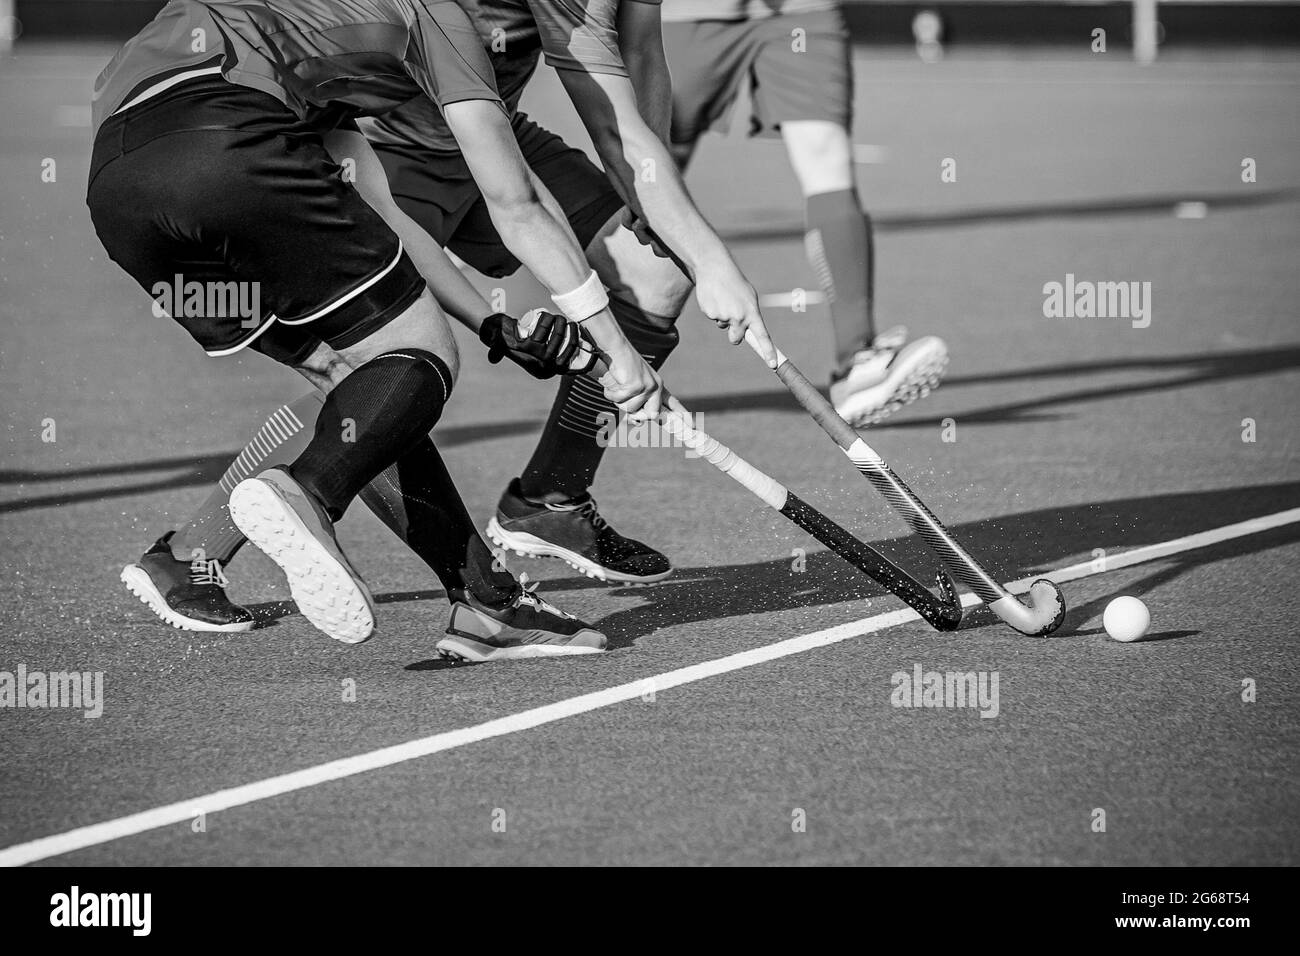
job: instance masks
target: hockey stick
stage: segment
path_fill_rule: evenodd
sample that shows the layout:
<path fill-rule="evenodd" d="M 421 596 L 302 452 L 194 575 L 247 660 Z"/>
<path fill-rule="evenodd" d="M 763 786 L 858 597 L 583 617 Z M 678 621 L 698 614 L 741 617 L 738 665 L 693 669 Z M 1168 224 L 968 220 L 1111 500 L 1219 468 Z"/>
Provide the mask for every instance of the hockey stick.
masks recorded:
<path fill-rule="evenodd" d="M 666 408 L 660 412 L 659 425 L 705 460 L 851 564 L 904 601 L 935 629 L 942 631 L 955 630 L 961 622 L 963 610 L 952 581 L 944 571 L 937 575 L 938 597 L 909 574 L 730 449 L 692 424 L 690 412 L 673 396 L 667 395 Z M 530 312 L 519 321 L 519 334 L 528 335 L 536 318 Z M 602 356 L 598 356 L 598 364 L 586 374 L 597 376 L 608 370 Z"/>
<path fill-rule="evenodd" d="M 963 612 L 952 581 L 944 571 L 937 574 L 938 598 L 909 574 L 730 449 L 692 424 L 690 414 L 675 397 L 669 396 L 667 410 L 661 413 L 660 425 L 689 448 L 844 559 L 903 600 L 934 628 L 941 631 L 954 630 L 960 625 Z"/>
<path fill-rule="evenodd" d="M 929 509 L 886 463 L 836 411 L 830 403 L 788 359 L 778 348 L 776 374 L 800 404 L 845 453 L 863 475 L 922 539 L 941 557 L 957 579 L 969 587 L 1001 620 L 1022 633 L 1033 636 L 1048 635 L 1062 623 L 1066 609 L 1065 598 L 1057 585 L 1045 578 L 1034 581 L 1027 595 L 1027 605 L 1004 589 L 953 537 Z M 745 339 L 758 353 L 757 343 L 750 334 Z"/>

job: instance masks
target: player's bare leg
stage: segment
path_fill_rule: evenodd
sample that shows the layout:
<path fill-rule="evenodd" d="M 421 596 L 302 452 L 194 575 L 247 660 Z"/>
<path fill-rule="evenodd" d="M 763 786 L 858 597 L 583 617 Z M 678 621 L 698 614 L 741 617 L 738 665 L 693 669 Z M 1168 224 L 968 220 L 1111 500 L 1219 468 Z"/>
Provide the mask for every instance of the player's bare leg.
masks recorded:
<path fill-rule="evenodd" d="M 807 253 L 827 300 L 835 331 L 836 363 L 831 382 L 831 399 L 840 415 L 854 425 L 874 424 L 906 404 L 927 395 L 940 381 L 948 363 L 946 344 L 931 335 L 908 343 L 906 328 L 897 326 L 878 334 L 874 322 L 874 242 L 870 216 L 863 210 L 855 184 L 850 136 L 844 126 L 825 120 L 783 121 L 780 129 L 794 171 L 806 201 Z"/>

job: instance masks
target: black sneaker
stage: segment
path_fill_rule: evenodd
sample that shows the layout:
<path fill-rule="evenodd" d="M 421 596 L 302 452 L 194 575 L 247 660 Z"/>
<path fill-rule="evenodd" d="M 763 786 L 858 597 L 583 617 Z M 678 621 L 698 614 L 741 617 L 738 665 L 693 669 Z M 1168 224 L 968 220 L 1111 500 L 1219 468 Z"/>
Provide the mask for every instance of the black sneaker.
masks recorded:
<path fill-rule="evenodd" d="M 474 662 L 590 654 L 602 652 L 608 644 L 605 635 L 545 601 L 522 582 L 506 606 L 494 607 L 484 604 L 468 593 L 453 605 L 446 635 L 435 647 L 441 656 Z"/>
<path fill-rule="evenodd" d="M 607 582 L 646 583 L 661 581 L 671 574 L 672 566 L 664 555 L 645 544 L 623 536 L 613 529 L 598 512 L 595 500 L 588 494 L 560 503 L 535 502 L 522 496 L 518 478 L 512 481 L 500 500 L 497 515 L 488 522 L 487 534 L 494 543 L 521 556 L 540 557 L 558 557 L 585 575 Z"/>
<path fill-rule="evenodd" d="M 254 616 L 246 609 L 230 601 L 224 590 L 227 583 L 219 561 L 196 558 L 190 561 L 175 559 L 170 546 L 174 530 L 161 537 L 142 557 L 138 563 L 126 565 L 119 578 L 131 593 L 140 599 L 162 621 L 176 628 L 189 631 L 226 632 L 243 632 L 254 627 Z"/>

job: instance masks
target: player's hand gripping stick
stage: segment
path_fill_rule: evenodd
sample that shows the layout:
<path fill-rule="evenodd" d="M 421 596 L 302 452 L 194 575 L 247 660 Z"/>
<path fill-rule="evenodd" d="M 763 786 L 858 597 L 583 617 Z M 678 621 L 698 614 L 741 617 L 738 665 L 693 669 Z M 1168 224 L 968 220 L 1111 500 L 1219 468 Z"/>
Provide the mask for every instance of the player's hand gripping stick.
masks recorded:
<path fill-rule="evenodd" d="M 705 460 L 905 602 L 933 627 L 943 631 L 957 629 L 962 618 L 962 609 L 952 581 L 944 573 L 938 576 L 938 597 L 899 567 L 814 508 L 773 478 L 767 475 L 694 425 L 689 411 L 673 396 L 667 395 L 666 406 L 659 418 L 660 426 Z M 608 370 L 603 358 L 597 353 L 597 363 L 587 374 L 597 377 Z M 520 321 L 521 334 L 527 335 L 529 315 Z"/>

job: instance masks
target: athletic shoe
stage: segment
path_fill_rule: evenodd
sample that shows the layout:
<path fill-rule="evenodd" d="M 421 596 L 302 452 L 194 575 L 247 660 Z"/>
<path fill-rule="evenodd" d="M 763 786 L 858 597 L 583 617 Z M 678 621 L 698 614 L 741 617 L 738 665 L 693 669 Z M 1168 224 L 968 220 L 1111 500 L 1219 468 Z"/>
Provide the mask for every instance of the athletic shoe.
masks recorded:
<path fill-rule="evenodd" d="M 930 335 L 908 344 L 906 327 L 897 326 L 877 336 L 869 349 L 857 352 L 849 369 L 832 380 L 830 387 L 831 400 L 840 416 L 855 427 L 875 424 L 902 407 L 929 394 L 940 383 L 948 364 L 947 346 L 942 339 Z"/>
<path fill-rule="evenodd" d="M 436 648 L 440 656 L 478 663 L 491 661 L 600 653 L 608 646 L 605 635 L 540 598 L 531 587 L 522 582 L 507 606 L 496 608 L 486 605 L 470 595 L 453 604 L 446 636 L 437 643 Z"/>
<path fill-rule="evenodd" d="M 661 581 L 672 573 L 671 565 L 664 555 L 641 542 L 619 535 L 599 513 L 595 501 L 588 493 L 562 503 L 535 502 L 522 496 L 517 477 L 510 484 L 500 500 L 497 515 L 489 521 L 486 532 L 494 543 L 521 556 L 540 557 L 558 557 L 585 575 L 607 582 L 646 583 Z"/>
<path fill-rule="evenodd" d="M 254 616 L 246 609 L 230 601 L 223 588 L 227 584 L 219 561 L 197 559 L 190 561 L 174 558 L 169 542 L 176 532 L 171 531 L 158 540 L 136 563 L 125 566 L 119 576 L 123 584 L 161 620 L 175 628 L 190 631 L 221 632 L 245 632 L 254 627 Z"/>
<path fill-rule="evenodd" d="M 371 636 L 374 626 L 374 606 L 368 590 L 337 544 L 332 524 L 319 503 L 282 468 L 272 468 L 239 483 L 231 494 L 229 508 L 232 520 L 244 535 L 285 572 L 293 598 L 304 617 L 330 637 L 348 644 L 362 643 Z"/>

